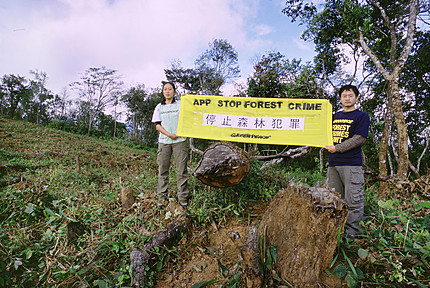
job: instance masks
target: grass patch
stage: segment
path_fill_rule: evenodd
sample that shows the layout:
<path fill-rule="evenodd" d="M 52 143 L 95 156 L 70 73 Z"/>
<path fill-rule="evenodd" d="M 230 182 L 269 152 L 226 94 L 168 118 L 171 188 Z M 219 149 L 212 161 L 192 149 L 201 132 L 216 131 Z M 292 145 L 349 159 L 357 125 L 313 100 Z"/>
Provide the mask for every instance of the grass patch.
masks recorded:
<path fill-rule="evenodd" d="M 131 249 L 143 245 L 156 232 L 166 227 L 168 221 L 159 215 L 156 205 L 157 168 L 156 159 L 156 149 L 135 146 L 118 141 L 110 141 L 71 134 L 27 123 L 2 119 L 0 133 L 0 182 L 22 176 L 26 181 L 0 187 L 0 287 L 126 287 L 131 286 L 129 260 Z M 371 283 L 383 286 L 404 287 L 409 284 L 418 287 L 428 286 L 430 279 L 429 261 L 430 255 L 430 205 L 429 200 L 405 190 L 392 195 L 384 201 L 378 200 L 376 187 L 367 187 L 365 194 L 365 212 L 363 237 L 358 241 L 342 243 L 336 262 L 329 272 L 338 275 L 352 287 L 359 287 L 360 283 Z M 260 161 L 252 161 L 252 168 L 248 177 L 238 185 L 223 190 L 202 185 L 195 177 L 190 177 L 189 186 L 192 197 L 189 208 L 198 234 L 214 221 L 220 226 L 233 217 L 245 221 L 251 218 L 260 219 L 265 209 L 250 209 L 260 205 L 264 207 L 279 190 L 291 184 L 310 186 L 317 186 L 325 182 L 325 174 L 321 174 L 319 170 L 289 169 L 282 165 L 274 165 L 262 170 Z M 152 270 L 148 270 L 149 283 L 156 283 L 159 271 L 167 264 L 172 271 L 178 258 L 187 258 L 194 239 L 191 234 L 185 247 L 159 251 L 160 257 Z M 125 187 L 132 188 L 138 200 L 138 204 L 133 211 L 124 211 L 119 200 L 120 190 Z M 73 241 L 67 240 L 67 224 L 73 221 L 80 222 L 86 227 L 85 232 Z M 173 176 L 169 189 L 175 194 L 175 180 Z M 224 281 L 240 284 L 240 279 L 235 277 Z M 192 171 L 198 159 L 189 165 Z M 359 275 L 351 272 L 362 271 Z"/>

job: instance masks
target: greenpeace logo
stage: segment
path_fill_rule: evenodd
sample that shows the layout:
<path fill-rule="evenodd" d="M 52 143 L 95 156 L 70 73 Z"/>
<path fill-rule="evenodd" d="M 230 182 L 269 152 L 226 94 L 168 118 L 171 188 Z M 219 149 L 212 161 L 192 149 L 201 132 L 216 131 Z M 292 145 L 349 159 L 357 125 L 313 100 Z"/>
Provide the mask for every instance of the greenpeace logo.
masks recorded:
<path fill-rule="evenodd" d="M 232 133 L 230 136 L 234 138 L 240 137 L 243 138 L 261 139 L 267 139 L 271 137 L 272 136 L 267 136 L 251 134 L 244 134 L 236 133 Z"/>

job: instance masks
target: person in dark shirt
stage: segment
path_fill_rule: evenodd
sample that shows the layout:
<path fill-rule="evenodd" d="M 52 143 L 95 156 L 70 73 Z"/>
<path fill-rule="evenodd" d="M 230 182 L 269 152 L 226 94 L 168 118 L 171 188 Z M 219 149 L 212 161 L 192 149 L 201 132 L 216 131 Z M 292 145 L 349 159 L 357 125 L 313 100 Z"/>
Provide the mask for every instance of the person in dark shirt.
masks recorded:
<path fill-rule="evenodd" d="M 361 152 L 361 147 L 365 142 L 368 135 L 370 119 L 368 114 L 357 109 L 355 107 L 359 94 L 357 87 L 352 85 L 345 85 L 340 88 L 339 94 L 343 109 L 334 115 L 332 128 L 333 132 L 333 141 L 334 145 L 325 147 L 329 153 L 327 176 L 328 184 L 330 188 L 334 188 L 349 205 L 349 214 L 346 225 L 347 237 L 353 238 L 362 231 L 359 222 L 362 220 L 364 211 L 364 203 L 363 188 L 364 178 L 362 166 L 363 162 Z"/>

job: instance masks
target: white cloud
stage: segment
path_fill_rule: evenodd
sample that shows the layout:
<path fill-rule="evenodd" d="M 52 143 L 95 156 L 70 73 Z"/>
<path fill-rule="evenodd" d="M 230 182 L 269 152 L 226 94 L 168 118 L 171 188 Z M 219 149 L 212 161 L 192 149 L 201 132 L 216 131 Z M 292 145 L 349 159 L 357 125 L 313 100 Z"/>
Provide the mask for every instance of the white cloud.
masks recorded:
<path fill-rule="evenodd" d="M 25 76 L 31 68 L 46 72 L 49 78 L 48 86 L 56 93 L 70 83 L 79 79 L 80 74 L 90 67 L 106 66 L 111 69 L 115 69 L 125 76 L 125 81 L 143 83 L 148 87 L 157 87 L 164 78 L 164 71 L 173 59 L 180 59 L 184 65 L 191 66 L 197 55 L 203 52 L 214 39 L 226 39 L 235 47 L 242 47 L 246 43 L 245 20 L 249 8 L 245 1 L 213 0 L 162 0 L 152 1 L 130 0 L 107 1 L 103 0 L 66 0 L 60 1 L 48 0 L 32 1 L 16 0 L 0 7 L 0 68 L 0 75 L 13 73 Z"/>
<path fill-rule="evenodd" d="M 262 36 L 267 35 L 273 32 L 273 28 L 271 26 L 263 24 L 259 25 L 257 25 L 254 29 L 255 32 L 258 36 Z"/>
<path fill-rule="evenodd" d="M 196 58 L 210 46 L 207 45 L 215 39 L 226 39 L 238 53 L 241 74 L 244 79 L 252 73 L 255 56 L 273 50 L 288 50 L 288 57 L 296 57 L 296 53 L 306 50 L 307 55 L 312 48 L 299 39 L 293 40 L 300 49 L 290 49 L 293 39 L 298 33 L 291 24 L 279 15 L 281 7 L 278 0 L 272 2 L 263 0 L 72 0 L 0 0 L 0 77 L 5 74 L 17 74 L 30 78 L 29 70 L 37 70 L 48 73 L 48 89 L 60 94 L 62 88 L 79 79 L 80 75 L 89 68 L 105 66 L 110 69 L 114 69 L 124 76 L 124 83 L 131 85 L 142 83 L 149 88 L 159 87 L 165 76 L 164 69 L 168 68 L 172 60 L 179 59 L 185 67 L 192 67 Z"/>
<path fill-rule="evenodd" d="M 293 41 L 297 47 L 301 50 L 306 51 L 313 51 L 313 49 L 308 42 L 306 42 L 298 38 L 294 38 Z"/>

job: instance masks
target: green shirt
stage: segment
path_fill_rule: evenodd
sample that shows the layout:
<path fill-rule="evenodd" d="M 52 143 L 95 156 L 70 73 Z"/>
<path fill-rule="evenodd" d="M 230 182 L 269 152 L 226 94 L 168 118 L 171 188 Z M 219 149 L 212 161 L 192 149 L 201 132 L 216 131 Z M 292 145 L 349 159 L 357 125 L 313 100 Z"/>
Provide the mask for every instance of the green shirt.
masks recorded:
<path fill-rule="evenodd" d="M 175 100 L 170 104 L 166 104 L 165 101 L 157 105 L 154 111 L 152 121 L 153 122 L 162 126 L 167 132 L 175 134 L 177 133 L 177 128 L 179 116 L 180 104 L 180 100 Z M 175 140 L 173 140 L 169 137 L 163 134 L 164 133 L 159 133 L 159 137 L 158 139 L 159 143 L 170 144 L 181 142 L 187 139 L 183 137 L 179 137 Z"/>

